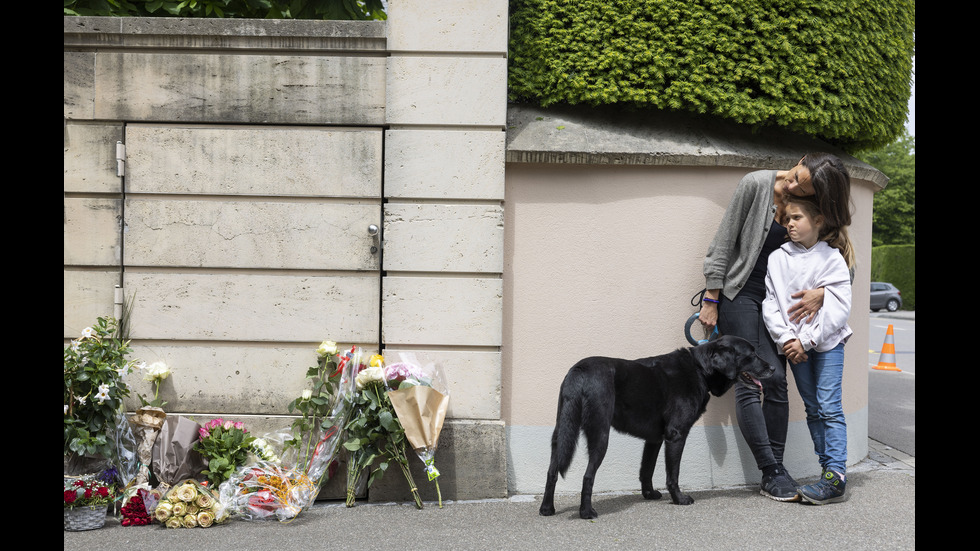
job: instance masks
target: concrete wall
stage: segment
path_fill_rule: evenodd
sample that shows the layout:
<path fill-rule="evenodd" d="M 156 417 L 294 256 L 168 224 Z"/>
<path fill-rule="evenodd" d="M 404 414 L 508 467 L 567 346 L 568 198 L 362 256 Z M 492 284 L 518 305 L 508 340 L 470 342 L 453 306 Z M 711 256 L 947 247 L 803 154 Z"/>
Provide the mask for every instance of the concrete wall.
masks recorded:
<path fill-rule="evenodd" d="M 289 426 L 286 405 L 300 393 L 317 344 L 325 338 L 384 352 L 390 358 L 405 350 L 441 364 L 450 379 L 450 412 L 437 457 L 445 499 L 497 497 L 507 494 L 500 401 L 507 4 L 501 0 L 468 2 L 392 0 L 387 22 L 266 21 L 65 18 L 65 217 L 64 338 L 73 338 L 98 316 L 114 313 L 114 287 L 119 284 L 131 313 L 134 355 L 148 362 L 164 360 L 174 372 L 160 390 L 168 411 L 204 421 L 216 415 L 245 420 L 254 433 Z M 408 492 L 392 475 L 371 492 L 371 499 L 392 499 Z M 131 379 L 134 392 L 149 393 L 149 384 Z M 383 228 L 377 240 L 366 231 L 371 223 Z M 422 484 L 423 497 L 434 497 L 434 490 Z M 116 142 L 126 145 L 117 161 Z"/>
<path fill-rule="evenodd" d="M 688 344 L 682 334 L 683 322 L 696 310 L 689 301 L 703 286 L 702 261 L 739 178 L 755 168 L 789 169 L 806 151 L 827 150 L 828 145 L 776 132 L 755 135 L 742 128 L 685 117 L 623 115 L 592 110 L 513 108 L 509 111 L 507 181 L 503 412 L 507 424 L 509 484 L 511 493 L 543 492 L 560 383 L 571 364 L 590 354 L 632 358 L 661 354 Z M 879 172 L 843 154 L 852 173 L 854 220 L 850 234 L 857 247 L 858 262 L 850 324 L 855 333 L 846 346 L 844 404 L 848 424 L 849 464 L 867 456 L 868 302 L 872 196 L 886 181 Z M 683 458 L 680 483 L 688 489 L 759 483 L 760 472 L 736 425 L 733 392 L 711 400 L 706 413 L 691 433 Z M 642 441 L 615 433 L 595 482 L 596 491 L 637 491 Z M 785 463 L 794 477 L 820 474 L 801 404 L 790 374 L 791 415 Z M 579 492 L 586 462 L 583 443 L 558 491 Z M 654 476 L 655 487 L 665 487 L 662 457 Z"/>

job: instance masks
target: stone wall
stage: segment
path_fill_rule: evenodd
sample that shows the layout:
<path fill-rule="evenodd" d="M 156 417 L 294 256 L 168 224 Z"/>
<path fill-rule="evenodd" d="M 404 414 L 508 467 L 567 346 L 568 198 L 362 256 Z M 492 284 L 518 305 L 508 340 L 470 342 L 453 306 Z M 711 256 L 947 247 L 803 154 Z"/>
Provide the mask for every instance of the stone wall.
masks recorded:
<path fill-rule="evenodd" d="M 444 499 L 498 497 L 507 494 L 500 402 L 507 2 L 391 1 L 388 22 L 357 22 L 64 18 L 65 129 L 64 338 L 71 338 L 100 315 L 118 313 L 116 285 L 131 313 L 134 355 L 148 362 L 165 361 L 174 373 L 160 391 L 169 412 L 205 421 L 214 416 L 245 420 L 254 433 L 289 426 L 286 405 L 300 393 L 317 344 L 326 339 L 382 351 L 390 358 L 404 351 L 442 364 L 450 380 L 450 415 L 437 456 Z M 391 500 L 405 494 L 403 482 L 390 475 L 369 497 Z M 151 390 L 141 381 L 129 381 L 137 393 Z"/>

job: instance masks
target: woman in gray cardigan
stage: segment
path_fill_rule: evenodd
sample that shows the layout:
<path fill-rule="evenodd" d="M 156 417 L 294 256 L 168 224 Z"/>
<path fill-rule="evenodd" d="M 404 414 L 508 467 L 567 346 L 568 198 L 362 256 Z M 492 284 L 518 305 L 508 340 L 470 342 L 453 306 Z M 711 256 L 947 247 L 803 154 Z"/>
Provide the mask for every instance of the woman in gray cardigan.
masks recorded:
<path fill-rule="evenodd" d="M 765 170 L 748 173 L 739 183 L 704 260 L 706 286 L 699 318 L 709 331 L 716 325 L 721 333 L 746 338 L 755 345 L 759 354 L 777 368 L 772 378 L 762 380 L 762 388 L 741 381 L 736 384 L 736 415 L 740 429 L 754 456 L 758 467 L 762 471 L 761 494 L 780 501 L 795 501 L 799 499 L 796 483 L 782 465 L 788 422 L 788 399 L 784 360 L 769 336 L 761 315 L 761 304 L 765 296 L 765 279 L 768 255 L 786 240 L 786 229 L 779 224 L 785 207 L 784 195 L 815 196 L 827 223 L 842 226 L 850 225 L 850 180 L 847 170 L 836 156 L 820 153 L 805 155 L 799 164 L 788 170 Z M 794 294 L 799 301 L 791 310 L 792 320 L 810 319 L 823 304 L 823 289 L 812 289 Z"/>

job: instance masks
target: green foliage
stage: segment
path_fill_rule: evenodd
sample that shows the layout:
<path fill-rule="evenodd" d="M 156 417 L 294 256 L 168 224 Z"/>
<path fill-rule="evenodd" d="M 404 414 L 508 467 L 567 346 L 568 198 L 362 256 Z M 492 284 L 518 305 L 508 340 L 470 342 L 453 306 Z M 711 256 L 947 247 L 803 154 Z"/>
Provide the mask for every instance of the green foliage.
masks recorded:
<path fill-rule="evenodd" d="M 94 326 L 83 329 L 81 338 L 72 341 L 64 350 L 64 456 L 95 456 L 112 457 L 113 448 L 111 434 L 116 424 L 116 417 L 122 406 L 122 401 L 130 392 L 123 378 L 133 370 L 133 364 L 125 358 L 131 351 L 128 341 L 121 340 L 117 319 L 100 317 Z"/>
<path fill-rule="evenodd" d="M 853 152 L 890 143 L 901 131 L 905 121 L 914 48 L 914 0 L 840 0 L 835 2 L 802 0 L 511 0 L 509 89 L 511 101 L 530 101 L 544 106 L 560 103 L 593 105 L 616 104 L 630 107 L 685 111 L 714 115 L 757 127 L 778 126 L 823 139 Z"/>
<path fill-rule="evenodd" d="M 244 430 L 240 423 L 224 422 L 217 418 L 204 426 L 202 436 L 194 445 L 193 449 L 201 454 L 208 462 L 208 468 L 201 473 L 207 478 L 213 488 L 217 488 L 222 482 L 229 479 L 236 469 L 247 461 L 251 449 L 251 445 L 255 439 Z"/>
<path fill-rule="evenodd" d="M 915 310 L 915 244 L 910 245 L 886 245 L 872 248 L 871 275 L 871 280 L 892 283 L 900 290 L 903 304 L 902 310 Z"/>
<path fill-rule="evenodd" d="M 904 131 L 900 138 L 884 147 L 859 156 L 861 160 L 875 167 L 890 179 L 885 189 L 876 193 L 874 197 L 872 246 L 915 243 L 915 138 Z"/>
<path fill-rule="evenodd" d="M 385 19 L 382 0 L 172 0 L 64 0 L 64 16 L 93 16 L 184 17 L 284 19 L 358 20 Z"/>

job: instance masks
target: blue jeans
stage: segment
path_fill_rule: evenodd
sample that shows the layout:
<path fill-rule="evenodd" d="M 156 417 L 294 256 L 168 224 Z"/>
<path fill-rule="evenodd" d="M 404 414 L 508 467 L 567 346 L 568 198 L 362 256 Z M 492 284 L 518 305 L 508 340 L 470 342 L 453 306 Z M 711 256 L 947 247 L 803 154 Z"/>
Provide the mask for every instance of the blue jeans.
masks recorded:
<path fill-rule="evenodd" d="M 808 360 L 792 366 L 795 381 L 805 407 L 807 423 L 813 442 L 815 452 L 823 469 L 828 469 L 843 473 L 846 467 L 847 451 L 847 439 L 846 424 L 842 406 L 842 385 L 844 346 L 843 342 L 833 349 L 825 352 L 807 351 Z"/>

